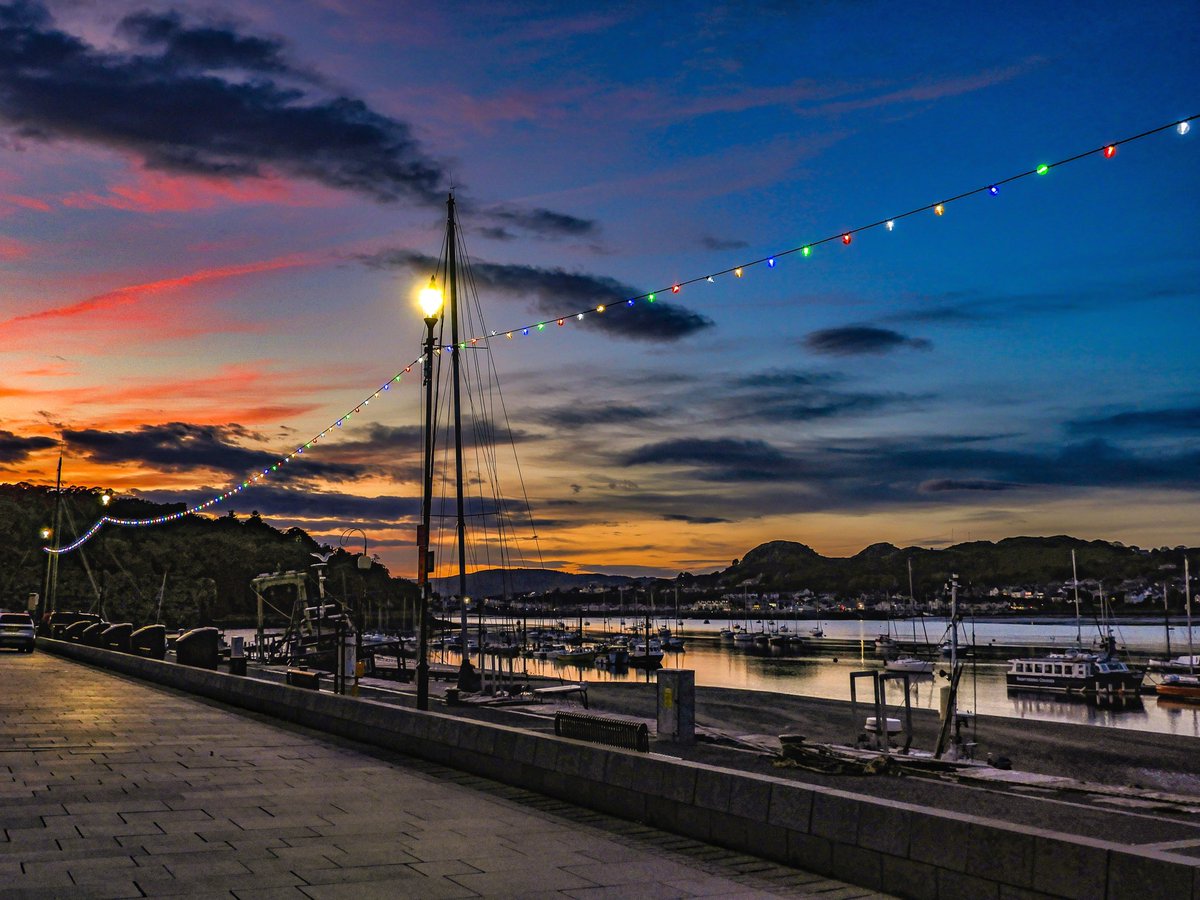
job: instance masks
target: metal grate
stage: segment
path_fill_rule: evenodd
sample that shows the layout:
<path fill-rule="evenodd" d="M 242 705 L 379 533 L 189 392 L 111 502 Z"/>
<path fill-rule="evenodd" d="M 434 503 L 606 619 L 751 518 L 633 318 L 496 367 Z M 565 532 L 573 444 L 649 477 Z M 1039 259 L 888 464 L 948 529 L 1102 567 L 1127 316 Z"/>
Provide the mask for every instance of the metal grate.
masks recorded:
<path fill-rule="evenodd" d="M 649 752 L 649 732 L 646 723 L 635 722 L 580 713 L 556 712 L 554 723 L 555 736 L 559 736 L 645 752 Z"/>

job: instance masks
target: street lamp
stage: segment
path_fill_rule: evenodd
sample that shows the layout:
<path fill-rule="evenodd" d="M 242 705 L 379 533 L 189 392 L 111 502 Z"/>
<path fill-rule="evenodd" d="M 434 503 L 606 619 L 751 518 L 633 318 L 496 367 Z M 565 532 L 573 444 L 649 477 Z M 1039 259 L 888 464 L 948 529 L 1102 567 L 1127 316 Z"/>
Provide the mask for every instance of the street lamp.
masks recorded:
<path fill-rule="evenodd" d="M 429 547 L 433 478 L 433 374 L 434 328 L 438 324 L 443 303 L 443 295 L 436 285 L 436 279 L 431 277 L 429 285 L 420 292 L 419 301 L 427 331 L 424 345 L 423 364 L 423 383 L 425 390 L 425 406 L 422 517 L 418 532 L 418 584 L 420 592 L 417 676 L 417 708 L 426 712 L 429 708 L 428 620 L 431 588 L 428 576 L 433 569 Z"/>

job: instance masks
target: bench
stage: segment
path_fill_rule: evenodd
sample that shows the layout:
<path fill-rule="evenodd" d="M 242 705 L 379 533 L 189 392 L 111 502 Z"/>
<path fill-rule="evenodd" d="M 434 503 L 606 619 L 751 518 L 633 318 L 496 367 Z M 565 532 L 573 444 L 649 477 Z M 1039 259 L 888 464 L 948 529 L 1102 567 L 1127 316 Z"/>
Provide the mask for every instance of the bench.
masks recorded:
<path fill-rule="evenodd" d="M 649 752 L 649 736 L 648 727 L 645 723 L 577 713 L 556 712 L 554 722 L 554 734 L 558 736 L 645 752 Z"/>
<path fill-rule="evenodd" d="M 548 697 L 552 698 L 560 696 L 567 696 L 576 694 L 580 695 L 584 708 L 588 709 L 587 688 L 585 683 L 581 683 L 537 688 L 531 692 L 540 700 L 544 700 Z"/>

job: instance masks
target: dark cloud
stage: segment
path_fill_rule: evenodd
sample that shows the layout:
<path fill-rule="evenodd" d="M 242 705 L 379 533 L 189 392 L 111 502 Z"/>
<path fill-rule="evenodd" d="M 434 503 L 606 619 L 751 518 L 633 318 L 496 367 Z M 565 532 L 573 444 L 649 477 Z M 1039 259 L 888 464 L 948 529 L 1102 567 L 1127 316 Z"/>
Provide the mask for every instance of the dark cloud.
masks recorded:
<path fill-rule="evenodd" d="M 865 414 L 898 405 L 915 403 L 922 398 L 896 394 L 888 395 L 856 391 L 842 387 L 846 380 L 844 376 L 830 373 L 814 373 L 795 370 L 774 370 L 742 376 L 735 381 L 726 395 L 718 401 L 724 415 L 731 419 L 750 419 L 767 423 L 802 422 Z"/>
<path fill-rule="evenodd" d="M 995 492 L 1012 490 L 1024 486 L 1011 483 L 981 479 L 939 479 L 923 482 L 918 487 L 919 492 L 932 493 L 952 491 L 974 491 Z"/>
<path fill-rule="evenodd" d="M 442 166 L 428 157 L 412 136 L 408 125 L 374 111 L 359 99 L 343 96 L 322 96 L 313 89 L 310 74 L 288 64 L 277 41 L 238 34 L 232 26 L 186 27 L 176 14 L 139 13 L 123 21 L 120 30 L 138 43 L 138 53 L 100 50 L 56 28 L 43 5 L 17 1 L 0 7 L 0 118 L 25 139 L 83 141 L 138 155 L 149 168 L 207 176 L 259 177 L 271 170 L 363 194 L 379 201 L 441 201 L 444 178 Z M 229 69 L 250 73 L 250 78 L 235 77 Z"/>
<path fill-rule="evenodd" d="M 907 337 L 895 331 L 871 326 L 848 326 L 811 332 L 803 339 L 804 346 L 811 351 L 819 354 L 843 356 L 867 354 L 884 354 L 900 348 L 929 349 L 932 344 L 924 339 Z"/>
<path fill-rule="evenodd" d="M 651 410 L 635 406 L 614 404 L 608 404 L 600 406 L 567 406 L 538 411 L 532 416 L 535 420 L 547 425 L 571 429 L 604 424 L 617 424 L 642 420 L 656 415 Z"/>
<path fill-rule="evenodd" d="M 67 444 L 93 462 L 111 464 L 144 464 L 168 471 L 188 471 L 198 468 L 219 471 L 238 478 L 270 467 L 278 461 L 279 454 L 250 449 L 235 442 L 248 436 L 246 431 L 236 426 L 198 425 L 178 422 L 159 425 L 146 425 L 129 432 L 101 431 L 96 429 L 64 430 L 63 437 Z M 280 468 L 279 477 L 319 477 L 341 479 L 357 477 L 363 470 L 357 466 L 298 457 Z"/>
<path fill-rule="evenodd" d="M 16 435 L 8 431 L 0 431 L 0 464 L 17 463 L 24 461 L 34 452 L 54 447 L 58 443 L 55 439 L 47 437 L 37 437 L 27 438 Z"/>
<path fill-rule="evenodd" d="M 746 241 L 733 239 L 722 239 L 708 235 L 705 235 L 700 238 L 700 245 L 705 249 L 713 251 L 728 251 L 747 248 L 749 245 Z"/>
<path fill-rule="evenodd" d="M 667 521 L 678 521 L 690 524 L 727 524 L 732 520 L 713 516 L 697 516 L 682 514 L 666 514 L 661 517 Z"/>
<path fill-rule="evenodd" d="M 476 229 L 476 233 L 488 239 L 499 241 L 511 241 L 517 239 L 517 235 L 507 229 L 497 226 L 485 226 Z"/>
<path fill-rule="evenodd" d="M 1107 416 L 1074 420 L 1067 423 L 1067 428 L 1071 433 L 1128 436 L 1188 435 L 1200 432 L 1200 406 L 1127 411 Z"/>
<path fill-rule="evenodd" d="M 199 70 L 238 69 L 249 72 L 294 74 L 294 70 L 285 59 L 284 46 L 280 41 L 253 36 L 241 36 L 230 26 L 207 25 L 187 28 L 178 12 L 159 13 L 143 11 L 126 16 L 118 25 L 119 33 L 145 47 L 162 47 L 162 60 L 180 70 L 192 69 Z"/>
<path fill-rule="evenodd" d="M 212 514 L 220 515 L 233 508 L 240 515 L 257 509 L 264 517 L 307 522 L 318 520 L 328 522 L 331 527 L 377 527 L 419 520 L 421 501 L 419 496 L 410 497 L 392 496 L 362 497 L 346 493 L 295 489 L 263 483 L 211 509 Z M 217 488 L 203 488 L 190 491 L 160 491 L 138 492 L 138 496 L 157 503 L 186 503 L 190 506 L 199 505 L 221 491 Z"/>
<path fill-rule="evenodd" d="M 599 231 L 597 223 L 593 220 L 579 218 L 566 214 L 540 208 L 525 210 L 512 207 L 497 207 L 481 211 L 480 215 L 495 222 L 498 230 L 506 232 L 510 226 L 539 236 L 553 238 L 594 236 Z"/>
<path fill-rule="evenodd" d="M 619 462 L 626 467 L 639 465 L 694 466 L 701 480 L 729 481 L 769 481 L 798 476 L 798 470 L 794 462 L 777 448 L 763 441 L 755 440 L 681 438 L 642 446 L 625 454 Z"/>
<path fill-rule="evenodd" d="M 540 314 L 554 316 L 604 305 L 607 311 L 588 315 L 577 324 L 633 339 L 651 341 L 675 340 L 712 326 L 711 319 L 683 307 L 660 300 L 652 303 L 643 299 L 630 306 L 622 301 L 640 295 L 637 289 L 608 277 L 525 265 L 489 263 L 476 260 L 471 264 L 471 274 L 476 287 L 527 300 L 532 308 Z M 439 260 L 410 250 L 394 249 L 357 257 L 372 268 L 402 268 L 425 276 L 439 269 Z"/>

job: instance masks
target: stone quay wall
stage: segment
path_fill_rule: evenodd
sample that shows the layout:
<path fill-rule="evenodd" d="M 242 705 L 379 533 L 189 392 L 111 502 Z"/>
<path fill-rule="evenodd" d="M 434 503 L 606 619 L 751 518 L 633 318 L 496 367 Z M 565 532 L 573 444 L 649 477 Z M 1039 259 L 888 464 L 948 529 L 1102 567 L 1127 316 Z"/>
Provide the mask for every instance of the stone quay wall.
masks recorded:
<path fill-rule="evenodd" d="M 318 730 L 431 761 L 624 818 L 889 893 L 930 900 L 967 897 L 1000 900 L 1042 897 L 1142 900 L 1147 897 L 1200 898 L 1200 861 L 1188 857 L 1032 828 L 668 757 L 600 746 L 504 726 L 184 666 L 40 637 L 41 650 Z"/>

